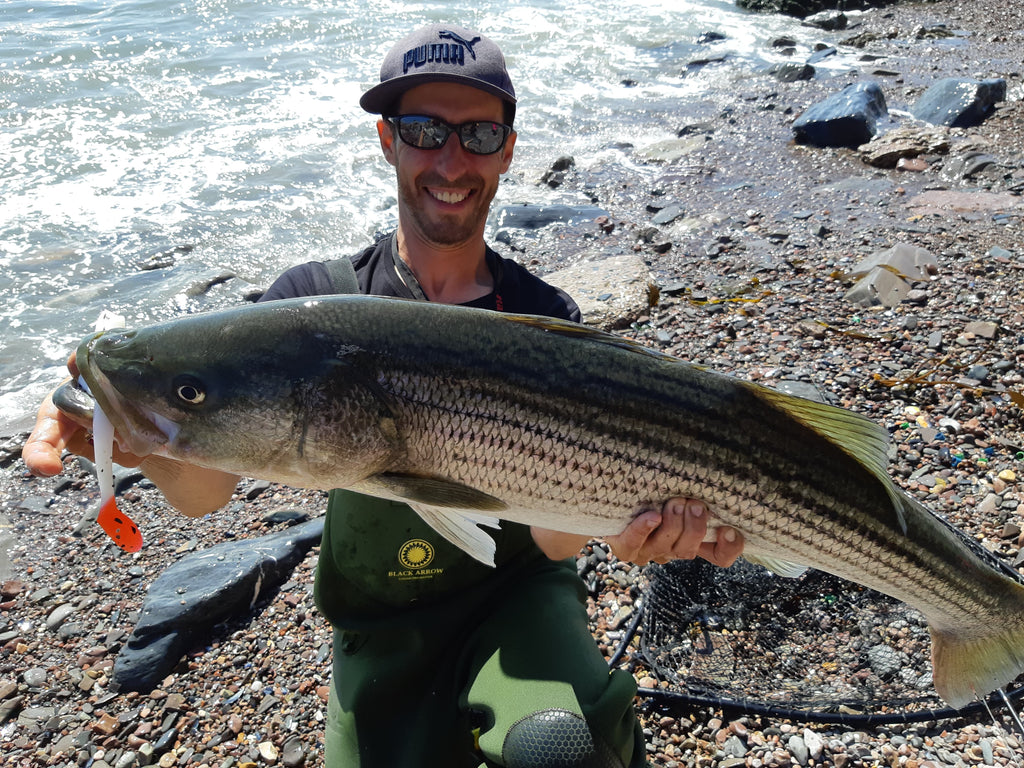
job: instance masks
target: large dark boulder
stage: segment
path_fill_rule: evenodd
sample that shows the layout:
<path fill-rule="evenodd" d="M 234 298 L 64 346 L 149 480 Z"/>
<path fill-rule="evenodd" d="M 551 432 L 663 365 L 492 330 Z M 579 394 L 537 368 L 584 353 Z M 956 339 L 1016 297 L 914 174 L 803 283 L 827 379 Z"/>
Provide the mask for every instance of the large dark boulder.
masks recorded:
<path fill-rule="evenodd" d="M 888 114 L 884 95 L 878 83 L 870 81 L 853 84 L 807 109 L 792 125 L 796 142 L 823 147 L 844 147 L 855 148 L 871 140 L 876 131 L 878 119 Z"/>
<path fill-rule="evenodd" d="M 952 127 L 970 127 L 980 124 L 991 111 L 995 103 L 1006 100 L 1007 84 L 1004 79 L 987 79 L 983 80 L 952 78 L 946 78 L 937 82 L 927 89 L 911 109 L 915 118 L 931 124 Z"/>
<path fill-rule="evenodd" d="M 900 0 L 736 0 L 737 7 L 754 12 L 767 13 L 780 13 L 802 19 L 819 12 L 831 10 L 861 10 L 869 8 L 883 7 L 897 3 Z"/>
<path fill-rule="evenodd" d="M 311 548 L 319 543 L 323 527 L 323 517 L 263 537 L 228 542 L 188 555 L 167 568 L 152 584 L 143 605 L 141 618 L 114 663 L 113 680 L 120 690 L 149 692 L 174 668 L 185 653 L 209 637 L 215 625 L 234 616 L 243 616 L 251 610 L 260 598 L 285 581 Z"/>

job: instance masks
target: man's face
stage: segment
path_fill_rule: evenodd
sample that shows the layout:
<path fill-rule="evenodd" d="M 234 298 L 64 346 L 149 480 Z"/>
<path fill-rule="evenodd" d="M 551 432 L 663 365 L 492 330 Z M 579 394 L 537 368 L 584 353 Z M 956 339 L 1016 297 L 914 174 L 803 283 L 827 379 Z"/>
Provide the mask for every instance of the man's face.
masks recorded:
<path fill-rule="evenodd" d="M 515 133 L 511 134 L 502 149 L 491 155 L 475 155 L 463 149 L 457 135 L 452 134 L 442 148 L 431 150 L 419 149 L 406 144 L 394 134 L 390 125 L 380 122 L 378 129 L 385 157 L 396 169 L 398 186 L 400 219 L 405 237 L 419 237 L 432 246 L 448 247 L 462 245 L 478 237 L 482 242 L 485 223 L 490 204 L 496 192 L 500 175 L 508 169 L 512 158 Z M 465 85 L 450 83 L 430 83 L 413 88 L 403 94 L 397 114 L 433 116 L 454 125 L 472 121 L 488 121 L 503 122 L 503 102 L 497 97 Z"/>

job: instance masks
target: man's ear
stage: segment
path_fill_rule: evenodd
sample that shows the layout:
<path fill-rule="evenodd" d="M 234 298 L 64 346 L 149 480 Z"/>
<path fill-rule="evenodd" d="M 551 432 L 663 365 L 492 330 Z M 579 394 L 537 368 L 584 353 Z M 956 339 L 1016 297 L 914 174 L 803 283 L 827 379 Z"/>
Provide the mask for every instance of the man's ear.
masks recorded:
<path fill-rule="evenodd" d="M 393 166 L 396 166 L 395 149 L 396 139 L 392 125 L 383 119 L 379 119 L 376 125 L 382 152 L 387 162 Z"/>

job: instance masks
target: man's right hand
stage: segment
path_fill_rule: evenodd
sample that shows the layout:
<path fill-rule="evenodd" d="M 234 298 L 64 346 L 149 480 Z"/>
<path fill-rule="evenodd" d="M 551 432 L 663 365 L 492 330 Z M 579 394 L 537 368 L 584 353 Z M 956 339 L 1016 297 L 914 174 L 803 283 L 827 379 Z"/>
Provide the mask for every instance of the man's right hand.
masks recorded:
<path fill-rule="evenodd" d="M 138 467 L 161 490 L 170 505 L 189 516 L 201 516 L 217 510 L 229 501 L 238 481 L 237 476 L 217 470 L 202 468 L 160 456 L 152 455 L 144 458 L 120 450 L 114 441 L 113 461 L 124 467 Z M 62 455 L 65 450 L 95 461 L 88 424 L 80 424 L 55 406 L 51 395 L 46 398 L 39 408 L 36 424 L 22 450 L 22 456 L 28 469 L 36 476 L 49 477 L 60 473 L 63 468 Z"/>
<path fill-rule="evenodd" d="M 22 457 L 29 471 L 40 477 L 49 477 L 59 474 L 63 470 L 62 455 L 65 450 L 94 461 L 94 452 L 90 436 L 91 424 L 87 422 L 79 422 L 57 408 L 52 401 L 52 393 L 40 404 L 35 425 L 22 450 Z M 125 467 L 136 467 L 142 462 L 142 458 L 119 450 L 115 440 L 113 462 Z M 73 378 L 79 375 L 74 354 L 68 359 L 68 369 Z"/>
<path fill-rule="evenodd" d="M 51 395 L 44 400 L 39 409 L 35 425 L 22 450 L 22 457 L 29 471 L 40 477 L 50 477 L 60 473 L 63 469 L 62 454 L 66 450 L 94 461 L 94 453 L 88 427 L 78 423 L 55 406 Z M 114 450 L 114 462 L 128 468 L 138 466 L 143 460 L 139 457 L 119 450 L 115 443 Z"/>

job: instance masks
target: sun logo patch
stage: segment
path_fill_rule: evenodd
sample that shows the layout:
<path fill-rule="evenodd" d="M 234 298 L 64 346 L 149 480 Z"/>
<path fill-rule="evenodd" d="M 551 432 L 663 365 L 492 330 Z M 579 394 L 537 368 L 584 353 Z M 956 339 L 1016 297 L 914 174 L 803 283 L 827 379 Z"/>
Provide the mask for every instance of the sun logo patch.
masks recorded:
<path fill-rule="evenodd" d="M 420 569 L 430 564 L 434 557 L 434 548 L 430 543 L 421 539 L 413 539 L 404 543 L 400 548 L 398 558 L 402 565 L 411 569 Z"/>

